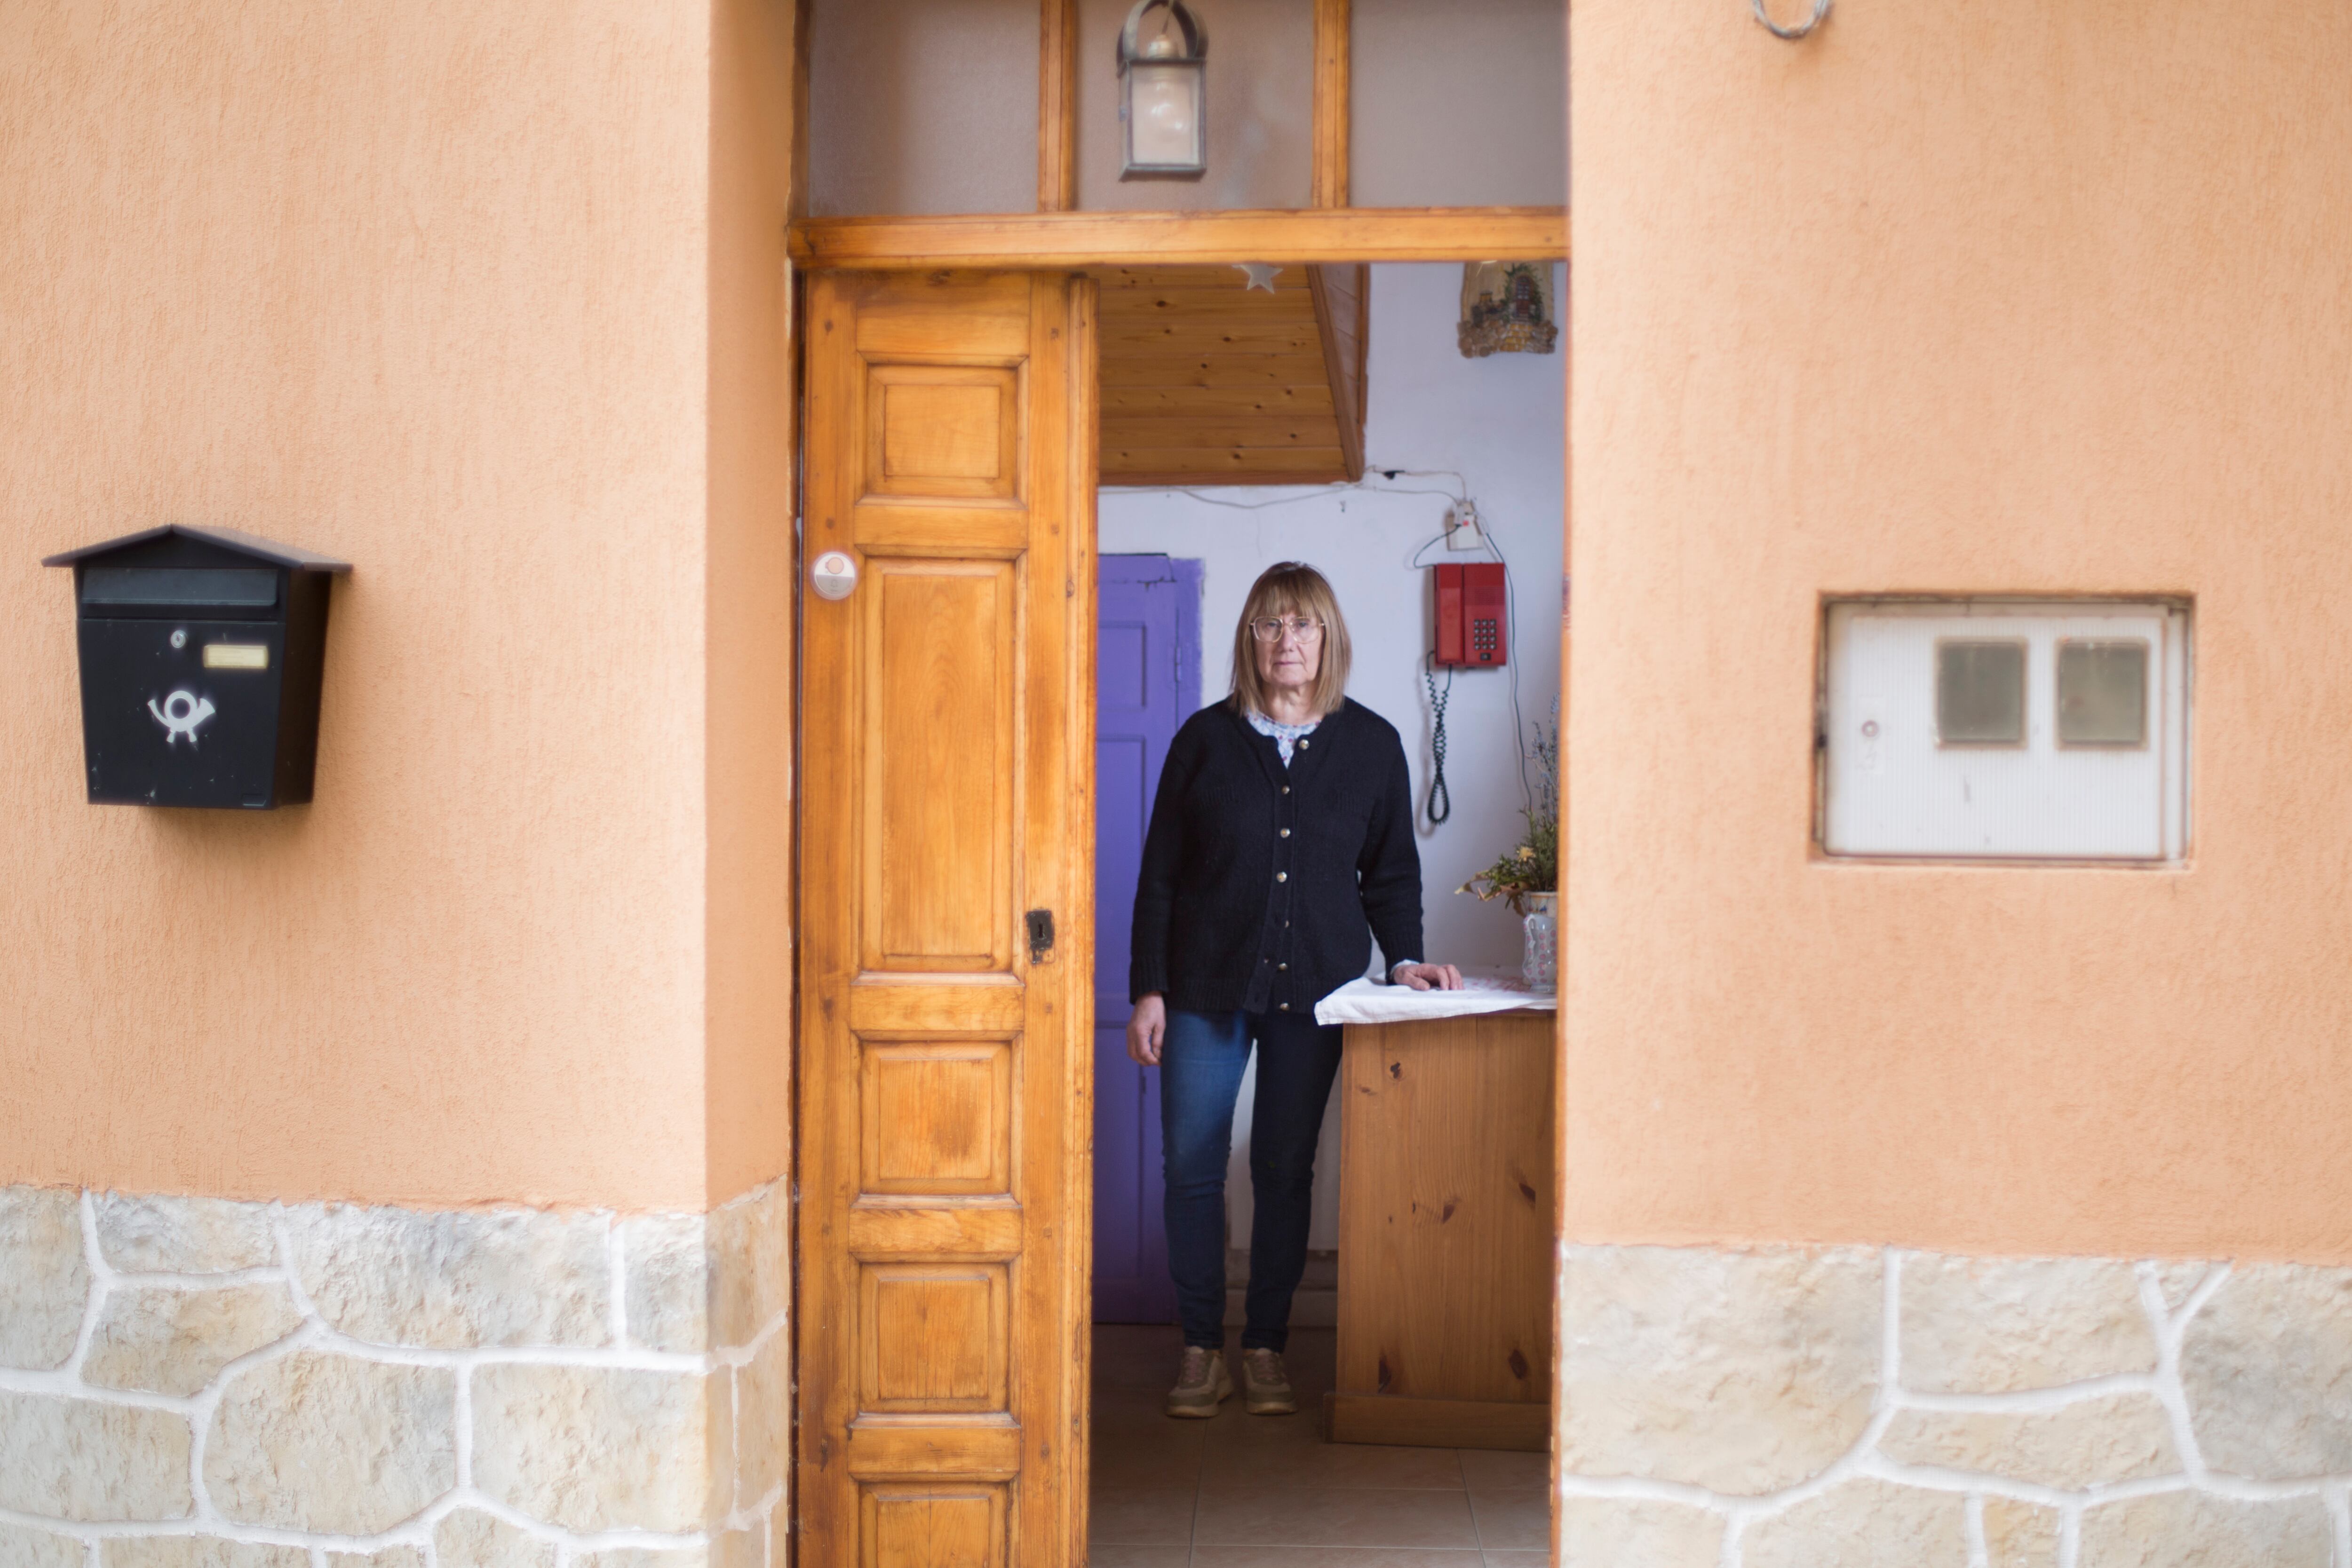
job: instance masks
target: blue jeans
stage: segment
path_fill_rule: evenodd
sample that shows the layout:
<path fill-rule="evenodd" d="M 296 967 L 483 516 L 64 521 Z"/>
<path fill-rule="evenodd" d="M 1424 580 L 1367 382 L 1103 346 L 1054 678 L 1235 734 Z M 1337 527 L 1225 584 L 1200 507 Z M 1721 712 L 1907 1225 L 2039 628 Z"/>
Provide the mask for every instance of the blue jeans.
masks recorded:
<path fill-rule="evenodd" d="M 1255 1039 L 1258 1051 L 1250 1166 L 1255 1197 L 1243 1349 L 1284 1350 L 1294 1294 L 1303 1273 L 1309 1230 L 1315 1153 L 1326 1105 L 1341 1059 L 1342 1030 L 1285 1013 L 1203 1013 L 1170 1011 L 1160 1066 L 1168 1255 L 1186 1345 L 1222 1348 L 1225 1296 L 1225 1182 L 1239 1084 Z"/>

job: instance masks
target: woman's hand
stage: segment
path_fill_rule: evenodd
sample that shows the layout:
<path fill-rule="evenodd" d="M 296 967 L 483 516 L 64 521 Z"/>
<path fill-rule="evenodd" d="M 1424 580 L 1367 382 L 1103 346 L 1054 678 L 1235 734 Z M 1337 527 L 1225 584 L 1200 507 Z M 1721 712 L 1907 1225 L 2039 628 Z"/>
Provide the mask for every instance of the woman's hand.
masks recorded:
<path fill-rule="evenodd" d="M 1391 980 L 1417 990 L 1434 988 L 1447 990 L 1462 988 L 1462 979 L 1458 967 L 1449 964 L 1413 963 L 1398 965 L 1392 972 Z M 1130 1043 L 1134 1037 L 1130 1024 Z"/>
<path fill-rule="evenodd" d="M 1166 1030 L 1166 1009 L 1163 996 L 1158 992 L 1142 997 L 1134 1006 L 1126 1031 L 1127 1048 L 1130 1060 L 1139 1065 L 1155 1066 L 1160 1065 Z"/>

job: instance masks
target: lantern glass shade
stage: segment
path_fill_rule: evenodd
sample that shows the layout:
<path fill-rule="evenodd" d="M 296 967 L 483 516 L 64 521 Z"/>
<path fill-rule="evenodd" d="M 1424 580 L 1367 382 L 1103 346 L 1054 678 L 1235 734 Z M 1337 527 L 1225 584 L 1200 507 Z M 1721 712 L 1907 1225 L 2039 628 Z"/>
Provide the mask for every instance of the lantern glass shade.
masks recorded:
<path fill-rule="evenodd" d="M 1204 172 L 1205 167 L 1204 138 L 1201 114 L 1202 81 L 1199 66 L 1189 63 L 1141 63 L 1130 68 L 1129 89 L 1129 143 L 1125 172 Z"/>
<path fill-rule="evenodd" d="M 1198 178 L 1206 172 L 1205 80 L 1205 33 L 1180 0 L 1142 0 L 1130 14 L 1121 35 L 1118 66 L 1122 80 L 1121 115 L 1125 131 L 1125 154 L 1120 178 Z"/>

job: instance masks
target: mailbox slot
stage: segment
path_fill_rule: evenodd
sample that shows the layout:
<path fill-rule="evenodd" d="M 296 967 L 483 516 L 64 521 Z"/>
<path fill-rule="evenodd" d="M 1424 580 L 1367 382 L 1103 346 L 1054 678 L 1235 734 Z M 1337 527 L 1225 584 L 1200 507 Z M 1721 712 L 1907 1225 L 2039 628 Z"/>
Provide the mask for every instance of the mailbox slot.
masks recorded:
<path fill-rule="evenodd" d="M 92 566 L 83 569 L 79 598 L 88 612 L 110 615 L 167 615 L 200 612 L 209 609 L 254 611 L 272 609 L 278 603 L 278 571 L 272 570 L 176 569 Z"/>

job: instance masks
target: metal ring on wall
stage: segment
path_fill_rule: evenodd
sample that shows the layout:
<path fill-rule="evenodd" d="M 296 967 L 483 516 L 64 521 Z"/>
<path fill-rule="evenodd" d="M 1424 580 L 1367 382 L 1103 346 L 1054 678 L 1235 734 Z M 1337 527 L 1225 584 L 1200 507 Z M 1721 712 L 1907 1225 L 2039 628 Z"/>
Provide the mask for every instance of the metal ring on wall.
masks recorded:
<path fill-rule="evenodd" d="M 1785 26 L 1774 21 L 1766 9 L 1766 0 L 1750 0 L 1756 20 L 1777 37 L 1786 40 L 1799 40 L 1811 34 L 1828 16 L 1833 0 L 1814 0 L 1810 19 L 1798 26 Z"/>

